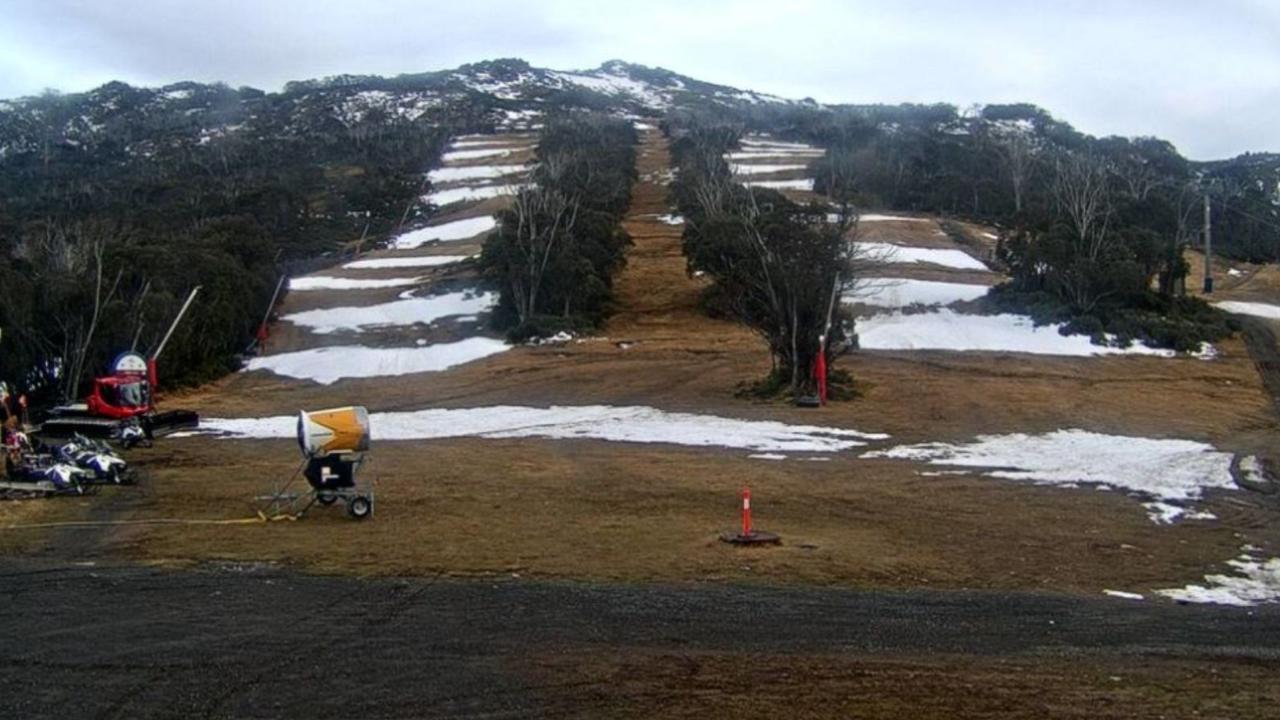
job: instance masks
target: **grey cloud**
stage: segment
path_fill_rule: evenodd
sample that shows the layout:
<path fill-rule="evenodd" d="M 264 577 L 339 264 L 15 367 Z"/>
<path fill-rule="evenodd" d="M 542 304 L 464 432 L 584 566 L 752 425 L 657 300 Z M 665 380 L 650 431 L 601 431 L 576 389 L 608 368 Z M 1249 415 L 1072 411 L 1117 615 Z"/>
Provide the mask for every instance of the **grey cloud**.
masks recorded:
<path fill-rule="evenodd" d="M 1249 150 L 1280 150 L 1280 5 L 1264 0 L 1228 0 L 1223 2 L 1066 0 L 1057 2 L 903 0 L 899 2 L 660 0 L 639 3 L 485 0 L 443 3 L 400 0 L 340 2 L 286 0 L 202 2 L 0 0 L 0 97 L 34 93 L 47 86 L 79 91 L 113 78 L 150 85 L 189 79 L 276 88 L 285 81 L 341 73 L 393 74 L 443 68 L 488 58 L 518 56 L 537 64 L 563 68 L 589 67 L 614 57 L 668 68 L 700 78 L 792 97 L 811 96 L 826 102 L 1034 102 L 1092 134 L 1161 135 L 1195 158 L 1221 157 Z"/>

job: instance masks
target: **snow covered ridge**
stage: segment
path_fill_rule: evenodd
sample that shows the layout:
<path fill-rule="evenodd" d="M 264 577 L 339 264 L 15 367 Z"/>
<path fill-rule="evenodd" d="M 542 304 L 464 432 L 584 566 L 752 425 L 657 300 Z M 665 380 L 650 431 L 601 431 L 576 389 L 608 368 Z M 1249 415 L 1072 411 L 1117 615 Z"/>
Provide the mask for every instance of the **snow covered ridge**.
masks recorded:
<path fill-rule="evenodd" d="M 1205 489 L 1236 489 L 1231 472 L 1232 455 L 1200 442 L 1108 435 L 1070 428 L 1040 435 L 1017 434 L 980 436 L 966 444 L 926 443 L 864 453 L 861 457 L 915 460 L 934 465 L 977 469 L 977 473 L 989 477 L 1071 487 L 1086 483 L 1127 491 L 1152 502 L 1146 504 L 1154 522 L 1168 522 L 1186 513 L 1188 504 L 1200 498 Z"/>
<path fill-rule="evenodd" d="M 1280 305 L 1254 302 L 1230 301 L 1212 303 L 1216 307 L 1230 313 L 1249 315 L 1263 318 L 1280 320 Z"/>
<path fill-rule="evenodd" d="M 474 337 L 456 342 L 405 348 L 378 348 L 359 346 L 341 346 L 325 347 L 252 358 L 246 366 L 245 371 L 267 371 L 283 376 L 313 381 L 326 386 L 344 378 L 363 378 L 397 376 L 427 372 L 438 372 L 508 350 L 510 346 L 497 339 Z"/>
<path fill-rule="evenodd" d="M 423 256 L 376 258 L 356 261 L 344 264 L 341 268 L 351 270 L 374 269 L 401 268 L 436 267 L 460 262 L 476 256 L 450 255 L 439 255 L 437 256 Z"/>
<path fill-rule="evenodd" d="M 417 284 L 424 278 L 418 277 L 413 277 L 382 279 L 359 279 L 318 275 L 289 279 L 289 290 L 294 291 L 329 290 L 353 290 L 397 287 Z"/>
<path fill-rule="evenodd" d="M 429 226 L 400 235 L 391 242 L 394 249 L 413 249 L 432 242 L 451 242 L 469 239 L 489 232 L 497 228 L 497 222 L 493 215 L 463 219 L 437 225 Z"/>
<path fill-rule="evenodd" d="M 859 320 L 857 329 L 860 348 L 868 350 L 923 350 L 1005 352 L 1081 357 L 1107 355 L 1141 355 L 1172 358 L 1178 355 L 1172 350 L 1147 347 L 1139 343 L 1124 347 L 1094 344 L 1087 335 L 1062 335 L 1059 331 L 1061 325 L 1053 324 L 1036 327 L 1031 317 L 1011 314 L 987 315 L 970 315 L 943 308 L 931 312 L 912 314 L 893 313 L 869 316 Z M 1207 359 L 1213 356 L 1213 346 L 1205 346 L 1196 357 Z"/>
<path fill-rule="evenodd" d="M 465 182 L 479 180 L 489 180 L 521 173 L 527 171 L 528 166 L 519 164 L 509 164 L 505 165 L 490 165 L 447 167 L 438 168 L 428 173 L 428 180 L 434 184 L 439 184 L 453 182 Z"/>
<path fill-rule="evenodd" d="M 954 249 L 922 248 L 882 242 L 856 242 L 856 246 L 859 250 L 893 264 L 931 264 L 949 268 L 969 270 L 990 270 L 985 264 L 960 250 Z"/>
<path fill-rule="evenodd" d="M 812 192 L 814 187 L 814 180 L 810 178 L 786 180 L 749 180 L 742 183 L 747 187 L 755 187 L 779 190 L 796 190 Z"/>
<path fill-rule="evenodd" d="M 469 202 L 504 196 L 515 196 L 519 191 L 519 186 L 514 184 L 507 185 L 487 185 L 452 188 L 436 191 L 421 198 L 424 202 L 440 206 L 461 202 Z"/>
<path fill-rule="evenodd" d="M 660 443 L 685 446 L 738 448 L 758 452 L 836 452 L 865 445 L 867 440 L 886 439 L 887 435 L 850 430 L 766 421 L 741 420 L 710 415 L 670 412 L 643 406 L 592 406 L 551 406 L 547 407 L 501 406 L 461 409 L 432 409 L 409 412 L 372 413 L 370 420 L 376 440 L 414 440 L 462 437 L 513 438 L 588 439 L 635 443 Z M 294 438 L 296 433 L 296 415 L 253 419 L 202 419 L 200 432 L 222 433 L 237 438 Z"/>
<path fill-rule="evenodd" d="M 986 295 L 989 289 L 987 285 L 955 283 L 923 280 L 873 277 L 865 279 L 855 291 L 842 299 L 847 303 L 857 303 L 875 307 L 899 309 L 915 305 L 934 306 L 948 305 L 957 302 L 974 300 Z"/>
<path fill-rule="evenodd" d="M 285 315 L 283 320 L 308 329 L 317 334 L 330 334 L 342 331 L 361 332 L 382 327 L 412 325 L 418 323 L 428 324 L 447 317 L 472 316 L 488 310 L 497 303 L 498 295 L 491 292 L 467 292 L 463 291 L 423 297 L 411 297 L 368 306 L 336 307 L 304 311 Z"/>

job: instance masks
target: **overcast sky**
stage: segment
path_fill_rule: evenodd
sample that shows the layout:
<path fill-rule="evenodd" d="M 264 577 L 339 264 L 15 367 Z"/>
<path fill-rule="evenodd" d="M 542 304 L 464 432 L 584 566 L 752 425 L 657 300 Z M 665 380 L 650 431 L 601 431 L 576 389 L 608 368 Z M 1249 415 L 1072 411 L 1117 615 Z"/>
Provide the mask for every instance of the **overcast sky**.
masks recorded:
<path fill-rule="evenodd" d="M 808 96 L 826 102 L 1033 102 L 1090 134 L 1159 135 L 1196 160 L 1225 157 L 1249 150 L 1280 151 L 1280 0 L 955 0 L 787 0 L 636 0 L 616 4 L 603 0 L 450 0 L 203 0 L 0 0 L 0 98 L 34 94 L 46 88 L 80 92 L 114 79 L 154 86 L 187 79 L 277 89 L 286 81 L 343 73 L 395 74 L 445 68 L 495 57 L 523 57 L 535 65 L 564 69 L 589 68 L 613 58 L 665 67 L 697 78 L 795 98 Z"/>

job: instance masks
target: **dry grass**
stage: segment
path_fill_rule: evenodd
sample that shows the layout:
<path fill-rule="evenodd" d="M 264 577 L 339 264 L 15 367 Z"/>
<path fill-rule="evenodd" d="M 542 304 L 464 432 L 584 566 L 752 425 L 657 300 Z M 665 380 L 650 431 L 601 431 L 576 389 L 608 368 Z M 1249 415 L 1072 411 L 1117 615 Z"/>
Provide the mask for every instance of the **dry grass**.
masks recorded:
<path fill-rule="evenodd" d="M 971 477 L 922 477 L 914 464 L 862 461 L 851 452 L 826 463 L 748 460 L 745 452 L 602 443 L 459 439 L 376 443 L 371 473 L 378 478 L 378 516 L 370 523 L 352 523 L 335 510 L 314 513 L 301 522 L 251 526 L 118 528 L 107 536 L 112 551 L 137 560 L 183 563 L 218 558 L 269 559 L 325 571 L 382 574 L 489 573 L 622 580 L 751 580 L 896 587 L 930 586 L 1047 589 L 1095 593 L 1107 586 L 1139 591 L 1195 581 L 1250 542 L 1277 551 L 1280 531 L 1249 495 L 1238 493 L 1206 503 L 1222 520 L 1160 528 L 1151 524 L 1136 500 L 1114 493 L 1039 487 Z M 736 387 L 765 375 L 769 363 L 761 341 L 740 326 L 705 318 L 694 307 L 702 282 L 686 275 L 678 228 L 659 223 L 650 215 L 668 211 L 664 187 L 638 183 L 627 227 L 636 241 L 617 286 L 618 311 L 600 337 L 559 347 L 521 348 L 447 372 L 387 380 L 349 380 L 325 388 L 261 373 L 233 375 L 196 392 L 163 399 L 168 407 L 191 406 L 210 416 L 262 415 L 356 403 L 380 410 L 519 404 L 642 404 L 669 409 L 889 432 L 896 442 L 967 439 L 977 434 L 1077 427 L 1111 433 L 1204 440 L 1233 451 L 1272 451 L 1280 434 L 1257 375 L 1240 341 L 1225 341 L 1215 362 L 1127 357 L 1082 359 L 983 353 L 857 353 L 840 361 L 866 388 L 863 399 L 815 410 L 735 399 Z M 167 441 L 135 457 L 152 471 L 147 497 L 120 512 L 122 518 L 245 516 L 249 499 L 296 466 L 297 448 L 285 441 L 229 442 L 199 438 Z M 715 534 L 736 524 L 736 494 L 744 483 L 753 486 L 759 524 L 784 536 L 785 546 L 762 552 L 733 550 L 715 541 Z M 640 158 L 641 175 L 666 167 L 666 146 L 656 134 L 648 134 Z M 38 532 L 0 532 L 0 545 L 39 546 Z M 928 233 L 927 223 L 902 223 L 879 232 Z M 60 504 L 37 514 L 74 516 L 76 505 Z"/>

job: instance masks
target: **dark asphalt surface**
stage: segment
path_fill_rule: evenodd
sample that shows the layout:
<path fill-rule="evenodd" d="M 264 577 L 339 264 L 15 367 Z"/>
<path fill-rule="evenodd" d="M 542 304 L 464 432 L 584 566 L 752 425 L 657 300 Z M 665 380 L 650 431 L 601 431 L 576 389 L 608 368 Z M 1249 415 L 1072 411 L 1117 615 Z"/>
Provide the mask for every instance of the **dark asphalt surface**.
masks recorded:
<path fill-rule="evenodd" d="M 868 592 L 735 586 L 630 586 L 516 581 L 380 580 L 316 577 L 260 568 L 176 571 L 131 567 L 55 566 L 0 560 L 0 718 L 277 717 L 540 717 L 541 700 L 582 688 L 542 686 L 530 664 L 557 653 L 613 653 L 636 648 L 674 652 L 831 653 L 878 657 L 940 653 L 992 656 L 1158 655 L 1205 659 L 1280 659 L 1280 607 L 1241 609 L 1043 595 L 964 592 Z"/>

